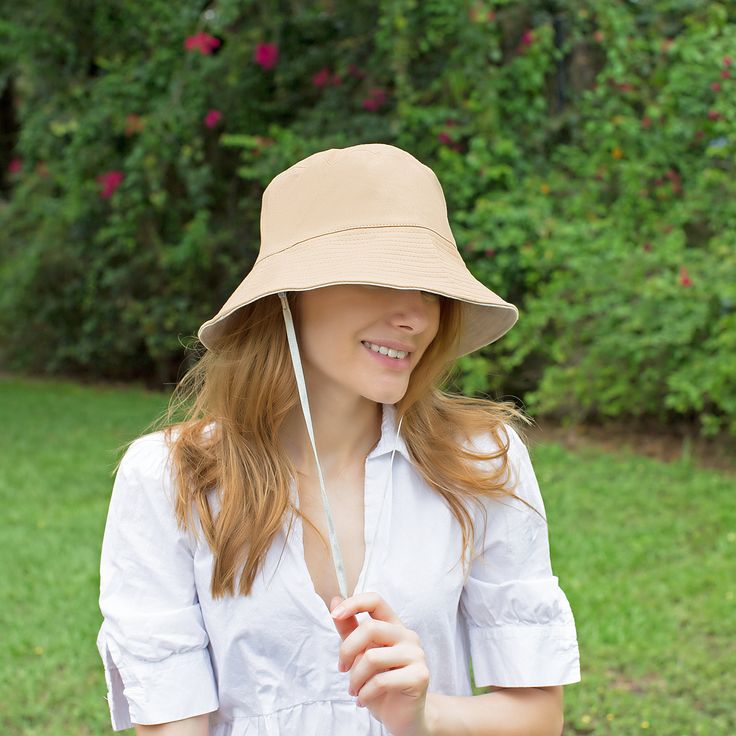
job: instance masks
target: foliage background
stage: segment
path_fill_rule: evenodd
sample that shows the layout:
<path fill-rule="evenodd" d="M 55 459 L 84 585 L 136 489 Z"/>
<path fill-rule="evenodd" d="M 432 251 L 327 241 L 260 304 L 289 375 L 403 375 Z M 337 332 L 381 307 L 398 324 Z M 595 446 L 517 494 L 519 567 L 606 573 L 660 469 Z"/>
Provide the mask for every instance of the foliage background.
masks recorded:
<path fill-rule="evenodd" d="M 736 223 L 734 160 L 736 6 L 731 3 L 660 0 L 655 2 L 392 0 L 381 2 L 135 2 L 28 2 L 2 14 L 0 30 L 6 133 L 4 198 L 0 215 L 0 361 L 9 370 L 139 380 L 156 385 L 175 380 L 182 366 L 195 359 L 196 327 L 215 313 L 256 259 L 261 191 L 278 172 L 317 150 L 369 141 L 392 142 L 434 168 L 445 190 L 453 233 L 472 273 L 521 309 L 520 321 L 504 339 L 458 362 L 457 389 L 469 393 L 512 394 L 522 398 L 531 414 L 557 414 L 567 421 L 642 417 L 695 422 L 704 434 L 736 433 Z"/>

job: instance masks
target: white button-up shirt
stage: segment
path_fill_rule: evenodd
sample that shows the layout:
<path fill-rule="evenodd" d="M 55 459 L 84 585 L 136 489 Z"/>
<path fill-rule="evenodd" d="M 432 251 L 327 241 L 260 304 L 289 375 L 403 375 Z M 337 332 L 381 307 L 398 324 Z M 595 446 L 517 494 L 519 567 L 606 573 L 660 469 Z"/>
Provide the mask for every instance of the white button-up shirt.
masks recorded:
<path fill-rule="evenodd" d="M 137 438 L 127 449 L 114 482 L 101 551 L 99 606 L 104 618 L 96 642 L 104 666 L 113 731 L 129 728 L 134 724 L 158 724 L 209 712 L 211 736 L 273 736 L 299 733 L 387 736 L 388 731 L 348 693 L 350 673 L 336 669 L 341 640 L 323 600 L 315 590 L 304 559 L 302 522 L 296 515 L 289 535 L 287 518 L 268 551 L 262 571 L 256 576 L 251 594 L 214 600 L 209 593 L 213 556 L 200 530 L 199 538 L 178 528 L 173 509 L 174 487 L 162 430 Z M 443 498 L 430 488 L 413 466 L 402 437 L 395 438 L 395 406 L 383 404 L 382 437 L 365 460 L 365 554 L 375 544 L 369 563 L 360 573 L 357 590 L 379 592 L 406 627 L 418 633 L 430 672 L 429 692 L 471 696 L 470 657 L 476 686 L 530 687 L 571 684 L 581 680 L 575 622 L 569 603 L 552 571 L 546 522 L 516 499 L 482 500 L 488 513 L 485 537 L 482 512 L 473 505 L 477 541 L 468 577 L 462 576 L 460 526 Z M 518 485 L 515 492 L 547 516 L 527 449 L 511 426 L 505 425 L 511 438 L 510 461 Z M 379 527 L 377 520 L 393 448 L 397 450 Z M 491 451 L 491 434 L 474 440 L 474 447 Z M 217 514 L 217 496 L 211 491 L 210 505 Z M 292 482 L 292 497 L 298 505 L 298 495 Z"/>

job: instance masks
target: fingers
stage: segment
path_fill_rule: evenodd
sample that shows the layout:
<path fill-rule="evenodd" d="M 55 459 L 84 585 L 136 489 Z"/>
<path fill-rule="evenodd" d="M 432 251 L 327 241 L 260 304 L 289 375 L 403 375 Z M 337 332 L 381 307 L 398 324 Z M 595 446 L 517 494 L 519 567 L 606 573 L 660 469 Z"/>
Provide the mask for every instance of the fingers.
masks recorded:
<path fill-rule="evenodd" d="M 348 617 L 364 611 L 369 613 L 372 618 L 395 624 L 401 623 L 393 610 L 383 598 L 377 592 L 363 592 L 355 595 L 343 600 L 338 608 L 332 611 L 332 616 L 337 620 L 343 620 Z"/>
<path fill-rule="evenodd" d="M 353 667 L 355 657 L 370 647 L 386 647 L 403 642 L 418 644 L 418 634 L 402 626 L 372 619 L 367 619 L 345 638 L 340 647 L 338 665 L 339 671 L 347 671 Z"/>
<path fill-rule="evenodd" d="M 403 642 L 393 646 L 368 648 L 356 662 L 351 671 L 349 683 L 349 693 L 356 696 L 368 682 L 384 671 L 399 668 L 411 667 L 417 670 L 417 674 L 421 674 L 422 665 L 426 670 L 425 655 L 420 646 L 407 642 Z"/>
<path fill-rule="evenodd" d="M 365 704 L 389 692 L 399 692 L 404 695 L 419 698 L 426 692 L 429 682 L 429 671 L 424 661 L 415 662 L 403 667 L 381 671 L 369 678 L 365 684 L 357 690 L 358 704 Z"/>

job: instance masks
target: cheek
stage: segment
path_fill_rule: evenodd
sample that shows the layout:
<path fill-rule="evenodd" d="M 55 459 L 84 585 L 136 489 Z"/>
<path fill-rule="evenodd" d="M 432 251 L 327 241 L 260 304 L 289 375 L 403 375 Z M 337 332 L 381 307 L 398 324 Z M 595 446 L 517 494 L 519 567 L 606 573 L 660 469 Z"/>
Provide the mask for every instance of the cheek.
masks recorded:
<path fill-rule="evenodd" d="M 314 336 L 305 347 L 303 354 L 307 356 L 312 364 L 318 366 L 323 372 L 336 378 L 345 378 L 347 370 L 348 376 L 356 371 L 364 361 L 361 352 L 365 350 L 357 338 L 327 330 Z"/>
<path fill-rule="evenodd" d="M 427 351 L 437 336 L 440 326 L 440 322 L 438 316 L 433 318 L 427 327 L 426 333 L 423 337 L 423 346 L 421 352 L 422 356 Z"/>

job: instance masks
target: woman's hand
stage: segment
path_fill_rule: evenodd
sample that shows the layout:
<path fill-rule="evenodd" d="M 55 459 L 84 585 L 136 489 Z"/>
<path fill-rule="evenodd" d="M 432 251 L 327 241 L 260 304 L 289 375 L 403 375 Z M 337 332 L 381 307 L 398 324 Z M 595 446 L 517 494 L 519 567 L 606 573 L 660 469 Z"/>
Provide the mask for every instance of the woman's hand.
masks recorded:
<path fill-rule="evenodd" d="M 337 596 L 331 600 L 332 617 L 339 603 L 346 609 L 334 622 L 342 639 L 338 667 L 340 671 L 350 670 L 350 695 L 358 695 L 359 704 L 368 707 L 372 714 L 395 736 L 429 736 L 429 729 L 426 708 L 426 699 L 429 680 L 429 672 L 419 637 L 414 631 L 406 628 L 383 598 L 376 592 L 364 592 L 343 600 Z M 355 615 L 360 612 L 368 612 L 371 618 L 358 623 Z"/>

